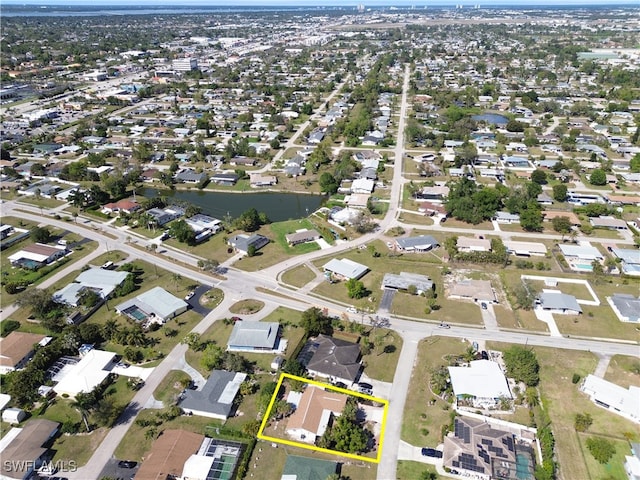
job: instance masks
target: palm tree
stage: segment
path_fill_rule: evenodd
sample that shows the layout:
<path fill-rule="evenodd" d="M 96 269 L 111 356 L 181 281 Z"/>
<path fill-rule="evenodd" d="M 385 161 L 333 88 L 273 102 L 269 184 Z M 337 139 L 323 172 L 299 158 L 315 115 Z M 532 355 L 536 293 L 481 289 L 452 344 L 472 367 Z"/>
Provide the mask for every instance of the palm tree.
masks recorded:
<path fill-rule="evenodd" d="M 139 325 L 135 325 L 130 329 L 129 329 L 126 335 L 126 342 L 128 345 L 139 346 L 144 346 L 147 340 L 144 333 Z"/>

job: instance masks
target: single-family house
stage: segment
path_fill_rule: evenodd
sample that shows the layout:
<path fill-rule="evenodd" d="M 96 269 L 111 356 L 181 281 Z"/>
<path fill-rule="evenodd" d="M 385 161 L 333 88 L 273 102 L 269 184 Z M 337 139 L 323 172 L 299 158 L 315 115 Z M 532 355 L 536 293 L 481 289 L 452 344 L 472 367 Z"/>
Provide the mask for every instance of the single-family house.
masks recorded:
<path fill-rule="evenodd" d="M 92 391 L 104 381 L 109 375 L 116 362 L 116 353 L 92 349 L 84 354 L 78 363 L 65 365 L 54 377 L 53 380 L 58 382 L 53 386 L 53 391 L 60 395 L 67 395 L 73 398 L 80 393 L 87 393 Z"/>
<path fill-rule="evenodd" d="M 171 478 L 180 478 L 186 461 L 193 455 L 197 454 L 205 436 L 184 430 L 165 429 L 154 442 L 149 452 L 145 455 L 144 459 L 139 468 L 135 473 L 135 480 L 155 480 Z"/>
<path fill-rule="evenodd" d="M 459 236 L 457 240 L 456 246 L 460 252 L 487 252 L 491 251 L 491 244 L 490 240 L 477 238 Z"/>
<path fill-rule="evenodd" d="M 633 295 L 627 294 L 614 293 L 611 297 L 607 297 L 607 301 L 620 321 L 637 323 L 640 322 L 640 297 L 634 297 Z"/>
<path fill-rule="evenodd" d="M 228 243 L 239 252 L 247 254 L 252 246 L 255 251 L 259 250 L 269 243 L 270 240 L 262 235 L 258 234 L 248 235 L 242 234 L 238 234 L 228 240 Z"/>
<path fill-rule="evenodd" d="M 53 294 L 53 299 L 58 303 L 64 304 L 76 307 L 78 304 L 78 300 L 84 290 L 88 289 L 97 293 L 101 299 L 105 299 L 109 298 L 114 290 L 125 281 L 129 273 L 125 271 L 116 271 L 99 268 L 91 268 L 80 273 L 75 280 Z"/>
<path fill-rule="evenodd" d="M 312 242 L 322 237 L 315 229 L 308 230 L 307 229 L 284 235 L 288 244 L 291 246 L 297 245 L 303 243 Z"/>
<path fill-rule="evenodd" d="M 157 286 L 130 299 L 116 306 L 116 310 L 119 314 L 123 314 L 136 322 L 141 322 L 164 323 L 168 320 L 177 316 L 186 311 L 189 305 L 183 300 L 172 295 L 161 287 Z"/>
<path fill-rule="evenodd" d="M 36 270 L 43 266 L 54 262 L 68 253 L 66 246 L 50 245 L 35 243 L 24 247 L 20 250 L 8 257 L 8 259 L 13 266 L 18 266 L 32 270 Z"/>
<path fill-rule="evenodd" d="M 498 478 L 510 479 L 523 478 L 532 479 L 535 462 L 531 456 L 530 444 L 528 449 L 522 448 L 512 432 L 505 429 L 497 428 L 487 421 L 458 415 L 454 420 L 454 429 L 444 438 L 443 457 L 443 466 L 451 470 L 455 470 L 461 475 L 465 477 L 487 480 Z"/>
<path fill-rule="evenodd" d="M 616 230 L 620 231 L 624 231 L 628 229 L 626 222 L 624 220 L 615 218 L 610 216 L 601 216 L 597 217 L 591 217 L 589 220 L 591 224 L 594 228 L 600 228 Z"/>
<path fill-rule="evenodd" d="M 635 386 L 631 386 L 627 389 L 594 375 L 589 374 L 581 385 L 580 390 L 589 396 L 592 401 L 597 405 L 626 418 L 636 423 L 640 424 L 640 387 Z"/>
<path fill-rule="evenodd" d="M 273 353 L 280 350 L 280 325 L 276 322 L 268 322 L 242 321 L 238 320 L 235 323 L 229 339 L 227 343 L 227 350 L 232 351 L 240 351 L 260 353 Z"/>
<path fill-rule="evenodd" d="M 238 174 L 232 173 L 215 173 L 210 176 L 210 181 L 216 184 L 226 186 L 231 186 L 235 185 L 239 178 Z"/>
<path fill-rule="evenodd" d="M 640 250 L 634 249 L 630 249 L 612 248 L 611 250 L 612 254 L 620 260 L 620 267 L 623 274 L 631 276 L 640 276 Z"/>
<path fill-rule="evenodd" d="M 101 211 L 106 214 L 117 213 L 123 212 L 129 214 L 133 213 L 141 208 L 137 202 L 127 199 L 123 199 L 116 202 L 108 203 L 103 206 Z"/>
<path fill-rule="evenodd" d="M 314 444 L 317 438 L 322 436 L 326 430 L 331 425 L 334 416 L 340 416 L 346 404 L 347 396 L 336 392 L 325 390 L 315 386 L 309 385 L 304 391 L 295 412 L 288 419 L 286 428 L 286 432 L 291 438 L 305 443 Z"/>
<path fill-rule="evenodd" d="M 207 173 L 203 172 L 199 173 L 192 169 L 182 169 L 175 175 L 175 179 L 177 182 L 184 183 L 198 184 L 206 182 L 208 179 Z"/>
<path fill-rule="evenodd" d="M 558 247 L 567 261 L 575 260 L 591 262 L 594 260 L 602 261 L 604 257 L 597 248 L 589 244 L 583 245 L 569 245 L 559 244 Z"/>
<path fill-rule="evenodd" d="M 454 394 L 459 402 L 463 400 L 470 402 L 473 407 L 478 408 L 495 408 L 502 398 L 511 399 L 512 397 L 507 380 L 498 363 L 488 360 L 477 360 L 469 362 L 469 366 L 458 366 L 448 367 L 449 373 Z"/>
<path fill-rule="evenodd" d="M 323 270 L 341 279 L 358 279 L 365 275 L 370 270 L 366 266 L 353 261 L 349 259 L 344 258 L 342 259 L 332 259 L 323 266 Z"/>
<path fill-rule="evenodd" d="M 277 177 L 273 175 L 264 175 L 260 173 L 250 173 L 250 185 L 253 187 L 261 187 L 272 186 L 277 184 Z"/>
<path fill-rule="evenodd" d="M 535 242 L 531 242 L 511 241 L 505 240 L 504 243 L 508 253 L 518 256 L 522 256 L 526 257 L 531 256 L 545 256 L 547 252 L 547 248 L 544 244 Z"/>
<path fill-rule="evenodd" d="M 581 314 L 582 310 L 575 297 L 574 296 L 557 291 L 542 291 L 539 295 L 536 301 L 536 306 L 541 309 L 556 314 L 563 314 L 572 315 Z"/>
<path fill-rule="evenodd" d="M 428 276 L 412 273 L 402 272 L 399 274 L 386 273 L 383 278 L 382 283 L 382 288 L 395 290 L 408 291 L 413 286 L 417 295 L 420 295 L 426 291 L 434 289 L 434 283 Z"/>
<path fill-rule="evenodd" d="M 442 202 L 448 197 L 450 189 L 444 185 L 437 185 L 435 186 L 426 186 L 419 190 L 415 195 L 417 199 L 428 200 L 434 202 Z"/>
<path fill-rule="evenodd" d="M 3 461 L 0 472 L 3 479 L 16 480 L 21 480 L 32 478 L 34 471 L 43 464 L 49 453 L 49 448 L 59 429 L 60 423 L 41 418 L 29 420 L 24 427 L 20 429 L 16 435 L 11 437 L 2 452 L 2 458 L 11 461 Z"/>
<path fill-rule="evenodd" d="M 214 233 L 217 233 L 222 227 L 222 222 L 216 218 L 203 214 L 197 214 L 185 219 L 186 223 L 197 233 L 201 232 L 205 230 L 210 230 Z"/>
<path fill-rule="evenodd" d="M 395 241 L 396 246 L 399 250 L 407 252 L 426 252 L 434 249 L 439 246 L 438 241 L 433 237 L 429 235 L 419 235 L 419 236 L 399 238 Z"/>
<path fill-rule="evenodd" d="M 12 371 L 22 369 L 32 357 L 34 353 L 34 348 L 36 345 L 43 346 L 50 342 L 51 338 L 39 334 L 14 331 L 5 337 L 0 339 L 0 374 L 6 374 Z"/>
<path fill-rule="evenodd" d="M 179 405 L 183 411 L 196 415 L 223 420 L 226 420 L 232 413 L 234 406 L 234 400 L 242 383 L 247 377 L 247 373 L 234 372 L 230 372 L 222 370 L 213 370 L 204 386 L 199 390 L 187 390 Z"/>
<path fill-rule="evenodd" d="M 305 366 L 310 374 L 322 377 L 327 378 L 331 381 L 340 381 L 348 385 L 356 381 L 360 374 L 361 368 L 360 358 L 361 358 L 360 348 L 358 344 L 320 334 L 316 339 L 310 339 L 304 347 L 298 360 Z"/>
<path fill-rule="evenodd" d="M 520 223 L 520 217 L 518 214 L 514 214 L 507 212 L 500 211 L 495 213 L 494 219 L 496 222 L 504 224 L 516 224 Z"/>
<path fill-rule="evenodd" d="M 640 480 L 640 443 L 631 443 L 631 455 L 625 456 L 624 470 L 629 480 Z"/>
<path fill-rule="evenodd" d="M 352 182 L 350 189 L 351 193 L 362 194 L 369 194 L 373 191 L 375 184 L 373 180 L 365 178 L 358 178 Z"/>

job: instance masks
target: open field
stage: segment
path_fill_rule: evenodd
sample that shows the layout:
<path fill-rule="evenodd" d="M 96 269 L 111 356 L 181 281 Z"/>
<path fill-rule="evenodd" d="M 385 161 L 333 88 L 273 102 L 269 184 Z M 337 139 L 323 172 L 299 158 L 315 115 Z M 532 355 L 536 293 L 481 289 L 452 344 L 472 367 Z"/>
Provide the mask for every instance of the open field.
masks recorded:
<path fill-rule="evenodd" d="M 442 426 L 450 423 L 451 404 L 441 399 L 431 391 L 430 386 L 431 372 L 439 366 L 448 364 L 443 356 L 451 354 L 462 354 L 470 344 L 459 340 L 443 337 L 431 337 L 420 341 L 416 362 L 413 366 L 412 378 L 406 401 L 401 432 L 401 438 L 414 446 L 424 446 L 435 447 L 442 442 Z"/>

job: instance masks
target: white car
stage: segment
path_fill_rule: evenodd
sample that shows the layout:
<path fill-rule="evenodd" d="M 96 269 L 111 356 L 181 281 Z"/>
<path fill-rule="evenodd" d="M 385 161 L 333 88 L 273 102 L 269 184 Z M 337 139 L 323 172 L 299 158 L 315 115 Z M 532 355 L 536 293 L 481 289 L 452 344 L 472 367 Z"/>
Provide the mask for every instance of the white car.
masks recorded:
<path fill-rule="evenodd" d="M 189 292 L 185 297 L 184 300 L 188 301 L 189 300 L 195 295 L 195 291 L 193 291 Z"/>
<path fill-rule="evenodd" d="M 358 311 L 355 307 L 351 306 L 346 309 L 346 312 L 349 313 L 357 314 L 358 312 Z"/>

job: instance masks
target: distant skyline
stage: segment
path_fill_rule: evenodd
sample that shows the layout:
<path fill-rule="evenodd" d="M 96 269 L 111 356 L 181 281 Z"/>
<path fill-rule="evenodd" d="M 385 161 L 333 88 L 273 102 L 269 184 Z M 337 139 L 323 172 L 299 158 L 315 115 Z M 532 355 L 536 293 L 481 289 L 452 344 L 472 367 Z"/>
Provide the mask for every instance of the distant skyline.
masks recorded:
<path fill-rule="evenodd" d="M 307 7 L 324 6 L 349 8 L 362 4 L 366 7 L 399 6 L 405 7 L 414 5 L 418 7 L 431 6 L 451 6 L 459 4 L 468 7 L 478 4 L 486 6 L 514 6 L 518 7 L 559 6 L 596 6 L 600 5 L 607 6 L 613 5 L 640 6 L 640 0 L 532 0 L 528 1 L 508 0 L 487 0 L 483 1 L 463 0 L 433 0 L 429 1 L 421 0 L 416 1 L 408 0 L 380 0 L 358 1 L 351 0 L 346 2 L 342 0 L 189 0 L 100 0 L 93 1 L 84 0 L 1 0 L 4 5 L 77 6 L 140 6 L 224 6 L 235 7 L 264 6 Z"/>

